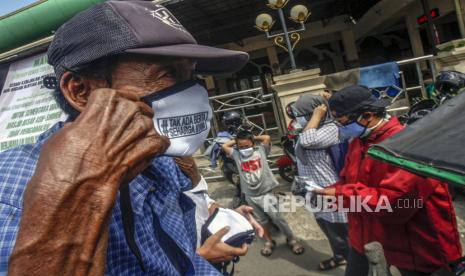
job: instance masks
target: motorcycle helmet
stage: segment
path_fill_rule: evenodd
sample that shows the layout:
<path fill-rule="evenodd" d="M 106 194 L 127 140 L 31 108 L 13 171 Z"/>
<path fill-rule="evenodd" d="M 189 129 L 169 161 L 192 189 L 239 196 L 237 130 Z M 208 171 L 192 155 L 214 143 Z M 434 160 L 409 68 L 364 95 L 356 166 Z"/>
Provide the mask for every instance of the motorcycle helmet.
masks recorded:
<path fill-rule="evenodd" d="M 437 77 L 435 83 L 435 87 L 438 92 L 442 94 L 456 94 L 457 92 L 465 87 L 465 74 L 455 71 L 441 71 Z"/>
<path fill-rule="evenodd" d="M 296 117 L 293 111 L 293 108 L 292 107 L 295 103 L 295 101 L 292 102 L 286 105 L 285 111 L 286 111 L 287 116 L 291 119 L 295 119 Z"/>
<path fill-rule="evenodd" d="M 427 110 L 431 111 L 437 107 L 437 104 L 434 100 L 430 99 L 425 99 L 427 100 L 422 100 L 418 102 L 413 105 L 412 106 L 408 112 L 408 114 L 409 116 L 422 110 Z"/>
<path fill-rule="evenodd" d="M 228 111 L 230 112 L 225 112 L 223 115 L 222 120 L 225 126 L 229 127 L 233 127 L 237 128 L 241 126 L 243 120 L 241 115 L 239 112 L 233 111 Z"/>
<path fill-rule="evenodd" d="M 414 104 L 410 109 L 408 113 L 403 116 L 402 120 L 401 120 L 403 124 L 409 125 L 419 120 L 431 113 L 437 106 L 437 104 L 434 100 L 430 99 L 425 99 L 427 100 L 422 100 Z"/>
<path fill-rule="evenodd" d="M 428 115 L 433 111 L 428 109 L 423 109 L 412 113 L 406 122 L 407 125 L 409 125 L 419 120 Z"/>

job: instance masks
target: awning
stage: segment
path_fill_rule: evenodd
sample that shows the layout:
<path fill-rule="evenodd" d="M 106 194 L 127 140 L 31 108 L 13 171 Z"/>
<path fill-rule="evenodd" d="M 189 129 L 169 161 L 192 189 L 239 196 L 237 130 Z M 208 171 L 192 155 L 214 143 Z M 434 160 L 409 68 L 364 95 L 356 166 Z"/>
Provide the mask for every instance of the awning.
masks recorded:
<path fill-rule="evenodd" d="M 396 135 L 387 139 L 381 143 L 373 146 L 367 153 L 372 157 L 392 164 L 418 174 L 465 186 L 465 92 L 446 102 L 430 114 L 410 125 L 404 130 Z"/>

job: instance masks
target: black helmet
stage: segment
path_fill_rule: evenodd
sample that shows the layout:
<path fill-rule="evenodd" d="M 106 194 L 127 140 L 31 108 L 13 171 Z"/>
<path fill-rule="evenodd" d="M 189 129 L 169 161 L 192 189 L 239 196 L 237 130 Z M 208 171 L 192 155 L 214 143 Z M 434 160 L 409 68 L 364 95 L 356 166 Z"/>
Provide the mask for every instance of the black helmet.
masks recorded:
<path fill-rule="evenodd" d="M 445 94 L 456 94 L 457 92 L 465 87 L 465 74 L 455 71 L 441 71 L 437 77 L 435 83 L 435 87 L 438 92 Z"/>
<path fill-rule="evenodd" d="M 295 101 L 293 101 L 286 105 L 286 106 L 285 110 L 287 115 L 290 119 L 294 119 L 296 118 L 294 113 L 293 110 L 292 106 L 295 104 Z"/>
<path fill-rule="evenodd" d="M 426 99 L 418 102 L 413 105 L 412 106 L 408 112 L 408 115 L 411 115 L 418 112 L 419 111 L 423 110 L 427 110 L 431 111 L 437 107 L 437 104 L 434 100 L 430 99 Z"/>
<path fill-rule="evenodd" d="M 228 111 L 230 112 L 225 112 L 223 115 L 222 120 L 225 126 L 230 127 L 232 126 L 237 128 L 237 127 L 241 126 L 242 122 L 242 117 L 240 113 L 235 111 Z"/>
<path fill-rule="evenodd" d="M 437 106 L 437 104 L 434 100 L 430 99 L 425 99 L 427 100 L 422 100 L 414 104 L 404 118 L 404 123 L 408 124 L 409 125 L 431 113 Z"/>

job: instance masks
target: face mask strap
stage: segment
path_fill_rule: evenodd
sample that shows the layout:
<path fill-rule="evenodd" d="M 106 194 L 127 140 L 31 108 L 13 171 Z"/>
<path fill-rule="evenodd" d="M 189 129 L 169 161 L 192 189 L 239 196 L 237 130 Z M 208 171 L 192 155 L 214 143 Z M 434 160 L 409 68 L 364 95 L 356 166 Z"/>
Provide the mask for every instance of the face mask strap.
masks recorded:
<path fill-rule="evenodd" d="M 381 124 L 384 120 L 385 119 L 380 119 L 378 123 L 374 126 L 367 129 L 373 130 L 380 126 Z"/>
<path fill-rule="evenodd" d="M 182 82 L 174 85 L 162 90 L 155 92 L 153 92 L 150 94 L 141 98 L 141 100 L 149 105 L 153 102 L 158 101 L 161 99 L 177 93 L 181 91 L 196 85 L 200 83 L 194 80 L 187 80 L 189 81 Z"/>

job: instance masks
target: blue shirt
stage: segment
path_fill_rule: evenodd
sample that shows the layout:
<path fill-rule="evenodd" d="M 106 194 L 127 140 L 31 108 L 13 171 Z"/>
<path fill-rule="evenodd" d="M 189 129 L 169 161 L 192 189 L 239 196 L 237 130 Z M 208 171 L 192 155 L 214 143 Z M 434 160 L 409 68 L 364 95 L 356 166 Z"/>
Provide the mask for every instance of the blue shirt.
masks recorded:
<path fill-rule="evenodd" d="M 109 233 L 106 270 L 106 275 L 180 275 L 163 249 L 167 244 L 165 240 L 159 238 L 159 233 L 154 226 L 154 219 L 158 218 L 161 227 L 182 251 L 178 260 L 182 267 L 188 271 L 185 275 L 222 275 L 196 252 L 195 204 L 181 192 L 191 187 L 191 182 L 181 171 L 172 158 L 163 156 L 155 158 L 150 169 L 156 179 L 150 179 L 141 175 L 137 176 L 129 185 L 130 189 L 131 203 L 134 215 L 135 241 L 140 251 L 146 272 L 143 272 L 135 256 L 129 248 L 127 244 L 123 228 L 119 196 L 115 204 L 112 215 Z M 22 213 L 23 194 L 27 184 L 34 172 L 42 145 L 50 136 L 62 127 L 64 123 L 58 123 L 49 130 L 41 135 L 36 143 L 22 146 L 0 153 L 0 274 L 4 274 L 7 270 L 8 260 L 14 246 Z"/>

